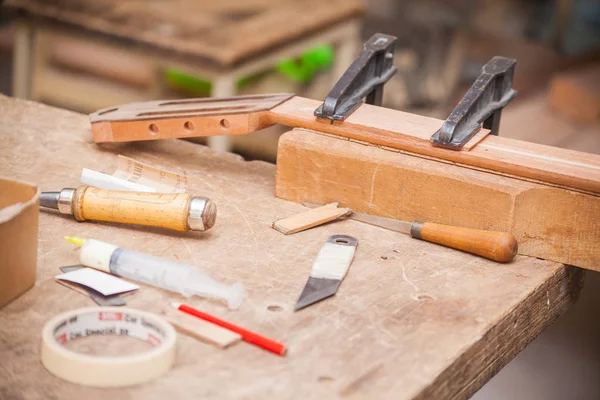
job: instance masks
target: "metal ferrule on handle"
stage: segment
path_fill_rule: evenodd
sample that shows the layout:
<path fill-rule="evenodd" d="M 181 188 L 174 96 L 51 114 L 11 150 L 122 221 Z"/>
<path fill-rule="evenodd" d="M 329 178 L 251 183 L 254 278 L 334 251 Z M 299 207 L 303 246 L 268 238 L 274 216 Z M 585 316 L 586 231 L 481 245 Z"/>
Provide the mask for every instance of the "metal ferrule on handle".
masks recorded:
<path fill-rule="evenodd" d="M 60 213 L 69 215 L 73 215 L 72 207 L 72 203 L 73 199 L 76 189 L 69 188 L 65 188 L 59 192 L 45 192 L 41 193 L 40 198 L 40 206 L 59 210 Z"/>

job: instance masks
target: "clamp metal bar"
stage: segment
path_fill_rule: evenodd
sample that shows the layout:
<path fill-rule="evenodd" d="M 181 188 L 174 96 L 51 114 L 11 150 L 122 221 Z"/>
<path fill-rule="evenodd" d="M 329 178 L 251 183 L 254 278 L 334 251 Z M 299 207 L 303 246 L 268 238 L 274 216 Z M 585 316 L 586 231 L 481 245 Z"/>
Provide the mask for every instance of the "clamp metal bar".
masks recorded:
<path fill-rule="evenodd" d="M 321 118 L 339 121 L 343 121 L 361 104 L 363 99 L 369 104 L 381 105 L 383 93 L 383 85 L 397 72 L 397 68 L 393 65 L 393 54 L 396 37 L 378 33 L 370 38 L 365 44 L 362 52 L 338 81 L 325 99 L 324 103 L 315 110 L 314 115 Z"/>
<path fill-rule="evenodd" d="M 482 72 L 472 86 L 436 133 L 432 135 L 430 140 L 434 145 L 451 149 L 458 150 L 472 138 L 481 127 L 491 130 L 491 134 L 498 136 L 498 132 L 502 109 L 518 94 L 512 87 L 514 71 L 516 63 L 515 59 L 495 56 L 483 66 Z"/>

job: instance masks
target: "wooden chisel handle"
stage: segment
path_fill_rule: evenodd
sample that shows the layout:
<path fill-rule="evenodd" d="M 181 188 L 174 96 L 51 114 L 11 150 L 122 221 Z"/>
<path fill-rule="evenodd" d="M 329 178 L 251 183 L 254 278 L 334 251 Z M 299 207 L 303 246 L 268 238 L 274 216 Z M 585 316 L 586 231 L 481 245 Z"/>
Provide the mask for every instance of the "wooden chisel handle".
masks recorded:
<path fill-rule="evenodd" d="M 518 244 L 515 238 L 512 234 L 505 232 L 490 231 L 459 227 L 426 222 L 422 222 L 414 221 L 411 227 L 411 235 L 412 237 L 470 253 L 499 262 L 509 262 L 514 258 L 518 250 Z"/>
<path fill-rule="evenodd" d="M 92 220 L 159 227 L 179 231 L 198 230 L 203 231 L 213 226 L 216 215 L 216 206 L 208 198 L 193 197 L 188 194 L 150 193 L 110 190 L 101 189 L 87 186 L 81 186 L 74 193 L 72 198 L 71 209 L 73 215 L 78 221 Z"/>

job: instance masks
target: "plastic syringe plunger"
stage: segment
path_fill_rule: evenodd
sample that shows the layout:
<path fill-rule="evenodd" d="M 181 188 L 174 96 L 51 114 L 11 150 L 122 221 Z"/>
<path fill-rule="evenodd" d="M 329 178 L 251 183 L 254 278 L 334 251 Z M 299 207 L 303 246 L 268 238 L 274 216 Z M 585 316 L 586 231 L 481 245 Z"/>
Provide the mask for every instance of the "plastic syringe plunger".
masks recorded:
<path fill-rule="evenodd" d="M 130 279 L 182 294 L 183 296 L 188 297 L 195 295 L 199 296 L 226 300 L 230 309 L 236 309 L 240 307 L 244 296 L 244 286 L 239 282 L 230 286 L 220 283 L 195 268 L 135 251 L 123 249 L 110 244 L 92 239 L 68 238 L 71 243 L 82 245 L 80 260 L 83 265 L 106 271 Z"/>

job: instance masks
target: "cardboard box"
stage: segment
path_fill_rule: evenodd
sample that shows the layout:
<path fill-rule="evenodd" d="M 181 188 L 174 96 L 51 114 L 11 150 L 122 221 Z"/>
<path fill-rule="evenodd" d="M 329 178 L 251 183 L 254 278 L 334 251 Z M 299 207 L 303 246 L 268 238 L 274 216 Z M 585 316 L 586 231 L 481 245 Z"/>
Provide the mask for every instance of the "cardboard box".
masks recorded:
<path fill-rule="evenodd" d="M 39 191 L 37 187 L 23 182 L 0 178 L 0 308 L 24 292 L 35 284 L 36 277 L 39 207 Z"/>

